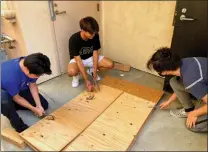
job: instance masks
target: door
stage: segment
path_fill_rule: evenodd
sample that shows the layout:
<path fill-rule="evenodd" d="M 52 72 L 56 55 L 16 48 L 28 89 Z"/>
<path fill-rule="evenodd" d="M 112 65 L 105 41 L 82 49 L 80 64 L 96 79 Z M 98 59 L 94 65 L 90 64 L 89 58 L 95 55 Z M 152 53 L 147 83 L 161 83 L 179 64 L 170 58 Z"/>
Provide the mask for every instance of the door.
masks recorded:
<path fill-rule="evenodd" d="M 176 6 L 176 13 L 174 27 L 174 32 L 172 40 L 171 49 L 182 57 L 199 56 L 206 56 L 208 51 L 208 1 L 178 1 Z"/>
<path fill-rule="evenodd" d="M 174 31 L 171 46 L 172 50 L 176 53 L 182 57 L 205 56 L 206 58 L 208 51 L 208 1 L 177 1 L 175 12 L 174 25 Z M 164 90 L 167 91 L 172 92 L 172 90 L 169 84 L 169 80 L 171 79 L 171 76 L 167 76 L 165 79 L 164 86 Z"/>
<path fill-rule="evenodd" d="M 56 13 L 56 18 L 54 22 L 54 26 L 58 51 L 59 59 L 60 64 L 62 73 L 66 73 L 67 70 L 67 66 L 69 62 L 69 54 L 68 43 L 70 36 L 76 32 L 80 31 L 79 23 L 80 19 L 87 16 L 91 16 L 95 18 L 98 22 L 99 24 L 99 11 L 97 7 L 98 7 L 98 1 L 54 1 L 53 3 L 54 9 L 55 15 Z"/>
<path fill-rule="evenodd" d="M 48 80 L 60 75 L 61 74 L 59 64 L 57 49 L 55 43 L 55 37 L 53 23 L 50 18 L 50 12 L 48 8 L 48 2 L 46 1 L 14 1 L 10 2 L 11 6 L 11 10 L 14 10 L 16 13 L 16 17 L 17 21 L 11 28 L 14 32 L 14 37 L 15 35 L 17 39 L 16 43 L 21 44 L 21 48 L 20 49 L 23 50 L 22 48 L 25 47 L 27 52 L 24 54 L 30 54 L 40 52 L 48 56 L 51 62 L 51 65 L 52 75 L 46 75 L 42 76 L 38 79 L 37 83 L 41 83 Z"/>

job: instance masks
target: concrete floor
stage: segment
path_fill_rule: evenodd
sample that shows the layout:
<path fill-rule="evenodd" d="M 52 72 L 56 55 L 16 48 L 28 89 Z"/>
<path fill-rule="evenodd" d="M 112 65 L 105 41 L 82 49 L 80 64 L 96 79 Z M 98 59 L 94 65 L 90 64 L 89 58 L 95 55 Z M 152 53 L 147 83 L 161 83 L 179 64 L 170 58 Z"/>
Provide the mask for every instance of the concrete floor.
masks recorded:
<path fill-rule="evenodd" d="M 207 134 L 200 134 L 194 133 L 186 129 L 185 124 L 185 119 L 172 117 L 169 113 L 169 110 L 160 110 L 156 109 L 151 115 L 140 132 L 130 150 L 133 151 L 207 151 Z M 49 102 L 50 106 L 47 112 L 50 113 L 72 99 L 80 93 L 85 89 L 83 80 L 81 80 L 79 88 L 73 89 L 71 85 L 72 78 L 69 78 L 66 74 L 46 82 L 39 85 L 39 90 L 43 95 Z M 129 72 L 123 72 L 115 70 L 100 73 L 101 76 L 109 75 L 119 77 L 119 78 L 138 83 L 142 85 L 162 90 L 163 83 L 163 79 L 153 75 L 134 69 Z M 18 112 L 26 124 L 32 125 L 40 120 L 36 117 L 35 117 L 30 111 L 20 111 Z M 1 141 L 6 151 L 16 151 L 21 150 L 5 141 Z M 169 96 L 168 94 L 165 94 L 159 103 L 165 101 Z M 24 151 L 32 151 L 28 146 Z M 120 77 L 121 72 L 126 75 L 124 77 Z M 174 107 L 179 105 L 175 104 Z"/>

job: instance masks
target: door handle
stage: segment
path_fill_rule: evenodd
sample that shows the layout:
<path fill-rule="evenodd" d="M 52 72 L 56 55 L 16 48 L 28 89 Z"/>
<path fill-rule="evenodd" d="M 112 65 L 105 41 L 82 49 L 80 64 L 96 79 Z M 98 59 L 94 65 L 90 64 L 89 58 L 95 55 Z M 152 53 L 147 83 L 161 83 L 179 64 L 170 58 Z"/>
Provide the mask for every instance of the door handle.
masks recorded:
<path fill-rule="evenodd" d="M 54 5 L 52 0 L 50 0 L 48 1 L 49 7 L 50 12 L 51 20 L 54 21 L 56 20 L 56 16 L 54 10 L 54 6 L 52 5 Z"/>
<path fill-rule="evenodd" d="M 65 14 L 66 14 L 66 11 L 60 11 L 56 10 L 55 13 L 56 15 Z"/>
<path fill-rule="evenodd" d="M 186 18 L 186 16 L 185 15 L 181 15 L 180 18 L 181 21 L 192 21 L 196 19 L 193 18 Z"/>

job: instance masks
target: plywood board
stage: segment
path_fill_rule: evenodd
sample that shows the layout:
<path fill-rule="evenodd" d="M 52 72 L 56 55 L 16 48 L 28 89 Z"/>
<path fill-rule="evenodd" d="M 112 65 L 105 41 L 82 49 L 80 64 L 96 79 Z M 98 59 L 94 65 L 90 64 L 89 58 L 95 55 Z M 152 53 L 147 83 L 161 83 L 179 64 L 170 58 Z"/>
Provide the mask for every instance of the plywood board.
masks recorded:
<path fill-rule="evenodd" d="M 153 89 L 145 86 L 140 85 L 136 83 L 127 81 L 128 80 L 121 80 L 121 79 L 109 76 L 105 76 L 101 82 L 101 84 L 109 86 L 114 88 L 119 89 L 123 91 L 136 96 L 150 101 L 156 103 L 159 101 L 162 96 L 164 92 L 160 90 Z"/>
<path fill-rule="evenodd" d="M 123 93 L 113 104 L 94 121 L 86 130 L 82 133 L 71 143 L 63 151 L 123 151 L 127 150 L 135 138 L 137 134 L 151 112 L 155 104 L 146 100 L 132 95 L 127 93 Z"/>
<path fill-rule="evenodd" d="M 19 133 L 17 133 L 14 129 L 8 128 L 4 128 L 1 132 L 2 138 L 7 141 L 13 144 L 22 149 L 25 149 L 26 145 L 24 141 L 23 141 L 19 135 Z"/>
<path fill-rule="evenodd" d="M 55 120 L 47 120 L 47 117 L 43 119 L 19 135 L 25 140 L 36 150 L 43 151 L 59 151 L 62 149 L 70 142 L 76 137 L 88 126 L 107 108 L 122 94 L 122 91 L 117 89 L 102 85 L 100 85 L 100 92 L 96 92 L 94 100 L 86 100 L 86 94 L 82 93 L 66 104 L 51 114 L 55 116 Z"/>

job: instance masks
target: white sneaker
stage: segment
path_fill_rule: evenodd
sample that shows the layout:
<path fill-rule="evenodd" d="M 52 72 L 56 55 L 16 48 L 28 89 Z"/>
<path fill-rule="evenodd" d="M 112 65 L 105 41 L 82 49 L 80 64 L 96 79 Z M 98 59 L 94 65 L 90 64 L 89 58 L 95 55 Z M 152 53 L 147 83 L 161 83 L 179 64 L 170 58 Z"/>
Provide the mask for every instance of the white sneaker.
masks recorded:
<path fill-rule="evenodd" d="M 187 113 L 186 113 L 184 108 L 180 109 L 176 109 L 170 110 L 170 114 L 173 116 L 180 118 L 186 118 L 187 117 Z"/>
<path fill-rule="evenodd" d="M 77 76 L 73 76 L 72 85 L 73 88 L 75 88 L 79 86 L 79 73 Z"/>
<path fill-rule="evenodd" d="M 93 68 L 89 68 L 87 71 L 88 74 L 92 76 L 93 76 L 93 73 L 94 69 Z M 100 81 L 101 79 L 101 78 L 97 73 L 97 81 Z"/>

